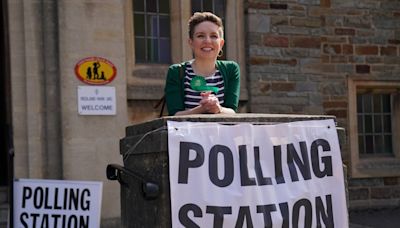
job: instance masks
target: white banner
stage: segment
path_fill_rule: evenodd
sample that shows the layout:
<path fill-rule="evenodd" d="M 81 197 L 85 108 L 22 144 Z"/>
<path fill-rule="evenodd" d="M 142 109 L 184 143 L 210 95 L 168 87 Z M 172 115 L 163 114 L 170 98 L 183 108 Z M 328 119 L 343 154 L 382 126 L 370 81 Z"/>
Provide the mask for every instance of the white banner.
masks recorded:
<path fill-rule="evenodd" d="M 79 227 L 96 228 L 100 227 L 100 219 L 102 192 L 102 182 L 83 181 L 50 180 L 36 179 L 19 179 L 14 182 L 14 227 L 52 227 L 56 228 L 73 227 Z"/>
<path fill-rule="evenodd" d="M 173 227 L 280 227 L 348 227 L 348 222 L 342 162 L 335 124 L 333 120 L 321 120 L 317 121 L 304 121 L 272 125 L 255 125 L 244 123 L 233 125 L 223 125 L 215 123 L 181 122 L 168 121 L 168 138 L 171 198 L 171 215 Z"/>

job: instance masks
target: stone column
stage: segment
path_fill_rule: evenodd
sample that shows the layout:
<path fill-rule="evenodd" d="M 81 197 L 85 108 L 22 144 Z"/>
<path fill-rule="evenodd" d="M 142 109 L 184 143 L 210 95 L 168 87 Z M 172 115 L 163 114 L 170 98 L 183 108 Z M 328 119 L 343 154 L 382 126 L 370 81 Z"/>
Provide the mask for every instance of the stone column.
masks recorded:
<path fill-rule="evenodd" d="M 62 131 L 62 153 L 63 179 L 84 180 L 103 181 L 102 225 L 106 226 L 109 220 L 119 218 L 120 214 L 119 185 L 106 180 L 105 171 L 106 165 L 111 162 L 121 163 L 119 152 L 119 140 L 124 134 L 124 130 L 127 123 L 126 72 L 125 39 L 124 24 L 125 1 L 96 1 L 58 0 L 60 69 L 61 91 Z M 116 66 L 117 72 L 116 78 L 108 85 L 116 88 L 116 116 L 86 116 L 78 114 L 77 99 L 77 92 L 78 86 L 85 85 L 75 76 L 74 67 L 79 60 L 93 56 L 104 57 Z"/>

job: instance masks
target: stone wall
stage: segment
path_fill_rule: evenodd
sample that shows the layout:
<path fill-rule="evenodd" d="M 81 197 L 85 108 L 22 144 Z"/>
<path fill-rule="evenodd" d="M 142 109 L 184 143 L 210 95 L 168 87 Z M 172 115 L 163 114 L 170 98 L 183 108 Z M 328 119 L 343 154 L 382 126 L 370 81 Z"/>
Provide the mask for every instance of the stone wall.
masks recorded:
<path fill-rule="evenodd" d="M 116 227 L 120 215 L 119 184 L 108 181 L 105 174 L 106 164 L 121 162 L 118 144 L 128 123 L 127 117 L 125 35 L 124 27 L 114 25 L 124 25 L 124 1 L 51 1 L 43 0 L 21 1 L 8 0 L 10 50 L 11 108 L 15 155 L 14 166 L 15 178 L 48 179 L 99 181 L 103 183 L 101 216 L 103 227 Z M 98 56 L 109 59 L 117 67 L 118 75 L 109 85 L 116 89 L 116 116 L 90 116 L 78 115 L 77 87 L 85 85 L 75 75 L 74 68 L 77 62 L 85 57 Z"/>
<path fill-rule="evenodd" d="M 400 23 L 400 2 L 395 1 L 335 0 L 307 0 L 273 1 L 247 0 L 247 9 L 248 75 L 250 82 L 250 108 L 252 112 L 273 113 L 288 113 L 331 114 L 337 117 L 341 125 L 346 126 L 347 110 L 347 76 L 354 75 L 371 75 L 375 77 L 395 77 L 400 71 L 399 65 Z"/>
<path fill-rule="evenodd" d="M 396 177 L 388 177 L 386 178 L 377 178 L 355 179 L 350 179 L 348 183 L 348 187 L 350 204 L 350 210 L 361 210 L 373 208 L 381 208 L 398 207 L 400 204 L 400 178 Z"/>
<path fill-rule="evenodd" d="M 348 82 L 349 78 L 372 80 L 400 80 L 400 1 L 382 0 L 300 0 L 273 1 L 266 0 L 245 0 L 247 68 L 249 99 L 248 107 L 250 112 L 259 113 L 320 114 L 336 115 L 339 127 L 349 128 L 348 117 Z M 373 207 L 399 205 L 400 195 L 398 179 L 394 176 L 389 183 L 386 178 L 368 179 L 350 179 L 350 194 L 351 206 L 366 205 Z M 349 166 L 350 154 L 349 149 L 345 145 L 343 161 Z"/>

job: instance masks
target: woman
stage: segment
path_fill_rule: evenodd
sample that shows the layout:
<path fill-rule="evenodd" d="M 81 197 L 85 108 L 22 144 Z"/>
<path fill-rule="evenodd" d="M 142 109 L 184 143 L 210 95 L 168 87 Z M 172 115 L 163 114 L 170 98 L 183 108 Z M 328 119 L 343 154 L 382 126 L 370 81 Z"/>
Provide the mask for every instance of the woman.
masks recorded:
<path fill-rule="evenodd" d="M 197 12 L 189 19 L 189 38 L 188 42 L 193 52 L 194 59 L 183 63 L 171 65 L 168 71 L 165 89 L 166 99 L 169 115 L 209 114 L 225 113 L 227 114 L 236 112 L 238 107 L 239 94 L 240 90 L 240 70 L 238 64 L 232 61 L 222 61 L 217 59 L 222 50 L 224 44 L 223 33 L 223 27 L 221 19 L 212 13 L 206 12 Z"/>

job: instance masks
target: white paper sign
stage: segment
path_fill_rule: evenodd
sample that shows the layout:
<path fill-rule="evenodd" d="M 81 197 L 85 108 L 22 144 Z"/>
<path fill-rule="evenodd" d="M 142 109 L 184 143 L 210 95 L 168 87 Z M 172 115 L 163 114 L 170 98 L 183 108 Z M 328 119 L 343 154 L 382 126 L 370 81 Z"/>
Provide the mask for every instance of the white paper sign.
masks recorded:
<path fill-rule="evenodd" d="M 342 163 L 336 127 L 333 120 L 321 120 L 319 121 L 304 121 L 273 125 L 255 125 L 244 123 L 229 126 L 215 123 L 176 122 L 168 121 L 168 137 L 171 204 L 171 215 L 173 227 L 274 227 L 348 227 L 347 211 Z"/>
<path fill-rule="evenodd" d="M 102 194 L 102 182 L 82 181 L 51 180 L 31 179 L 19 179 L 14 182 L 14 227 L 81 227 L 96 228 L 100 227 L 100 218 Z"/>
<path fill-rule="evenodd" d="M 105 86 L 78 86 L 78 113 L 81 115 L 116 115 L 116 96 L 115 87 Z"/>

